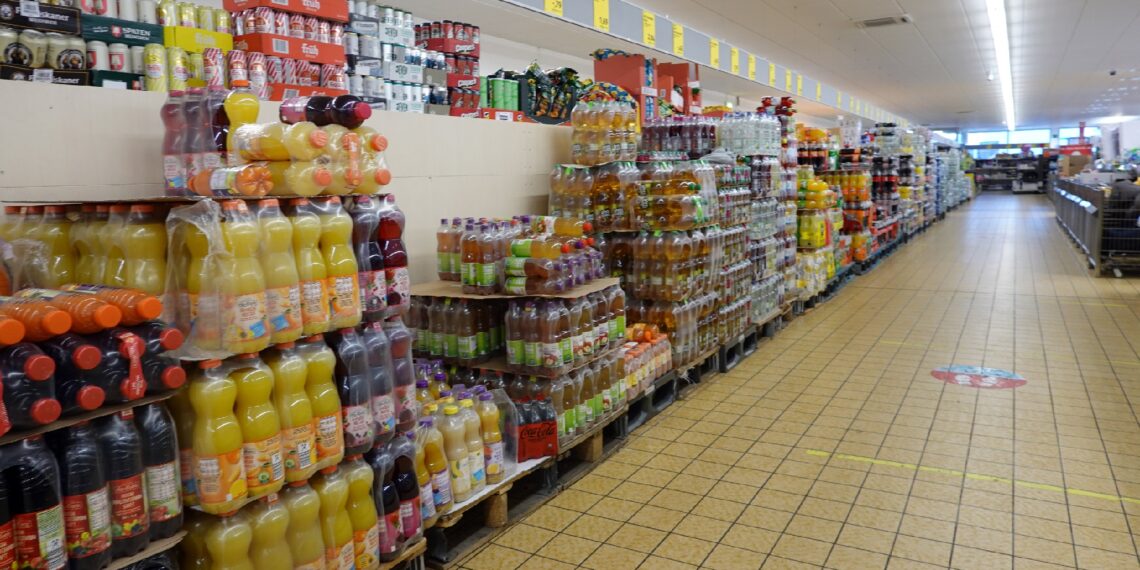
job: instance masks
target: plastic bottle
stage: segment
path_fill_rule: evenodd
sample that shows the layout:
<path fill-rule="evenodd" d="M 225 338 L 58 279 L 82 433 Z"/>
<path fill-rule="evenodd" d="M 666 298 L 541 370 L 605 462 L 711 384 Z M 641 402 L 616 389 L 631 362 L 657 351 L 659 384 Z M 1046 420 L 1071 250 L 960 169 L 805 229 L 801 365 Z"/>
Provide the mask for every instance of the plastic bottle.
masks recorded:
<path fill-rule="evenodd" d="M 180 570 L 210 570 L 212 563 L 205 541 L 206 532 L 215 517 L 191 509 L 186 514 L 185 529 L 187 533 L 180 544 L 178 549 L 180 553 L 179 566 Z"/>
<path fill-rule="evenodd" d="M 256 256 L 261 239 L 260 228 L 242 200 L 230 200 L 222 203 L 223 217 L 221 231 L 226 249 L 231 255 L 221 260 L 219 287 L 222 293 L 222 324 L 223 328 L 222 347 L 227 351 L 240 354 L 258 352 L 269 346 L 270 338 L 266 307 L 266 279 Z"/>
<path fill-rule="evenodd" d="M 197 87 L 192 87 L 187 91 L 183 101 L 183 115 L 185 120 L 184 133 L 182 137 L 182 155 L 188 181 L 208 169 L 215 168 L 220 165 L 216 153 L 211 153 L 213 140 L 212 129 L 206 129 L 209 119 L 207 107 L 204 103 L 204 89 Z"/>
<path fill-rule="evenodd" d="M 219 360 L 208 360 L 199 363 L 199 373 L 189 387 L 189 397 L 195 418 L 193 436 L 194 475 L 200 508 L 207 513 L 218 514 L 230 512 L 238 508 L 248 496 L 248 491 L 242 451 L 243 438 L 240 425 L 233 411 L 237 390 L 235 382 L 221 373 Z"/>
<path fill-rule="evenodd" d="M 379 540 L 378 515 L 372 493 L 374 481 L 374 474 L 370 466 L 359 456 L 350 456 L 341 466 L 341 470 L 348 483 L 349 488 L 346 509 L 352 525 L 356 570 L 375 570 L 379 565 Z"/>
<path fill-rule="evenodd" d="M 269 194 L 274 188 L 272 172 L 266 163 L 250 163 L 233 166 L 204 169 L 190 179 L 188 187 L 195 195 L 207 197 L 260 197 Z"/>
<path fill-rule="evenodd" d="M 49 441 L 60 468 L 60 484 L 64 509 L 64 525 L 69 566 L 72 570 L 99 570 L 111 562 L 111 509 L 110 495 L 106 478 L 107 468 L 100 454 L 95 431 L 88 422 L 81 422 L 73 426 L 50 434 Z"/>
<path fill-rule="evenodd" d="M 431 479 L 432 500 L 437 514 L 447 513 L 453 502 L 453 496 L 451 490 L 451 479 L 449 465 L 445 451 L 445 442 L 442 434 L 435 426 L 436 418 L 431 415 L 425 415 L 420 422 L 422 433 L 422 439 L 421 444 L 424 451 L 424 462 Z"/>
<path fill-rule="evenodd" d="M 0 314 L 11 319 L 18 321 L 23 325 L 24 330 L 23 339 L 32 342 L 40 342 L 66 332 L 71 329 L 72 321 L 70 315 L 40 300 L 10 297 L 0 297 Z M 5 332 L 7 340 L 14 339 L 16 330 L 9 325 Z"/>
<path fill-rule="evenodd" d="M 176 436 L 179 448 L 179 472 L 182 502 L 183 506 L 192 506 L 197 505 L 198 501 L 194 476 L 194 468 L 195 464 L 193 446 L 193 436 L 195 419 L 193 408 L 190 402 L 189 395 L 190 389 L 176 391 L 168 401 L 168 409 L 175 420 Z M 194 374 L 201 378 L 203 371 L 195 366 Z"/>
<path fill-rule="evenodd" d="M 141 437 L 133 422 L 134 418 L 133 410 L 128 409 L 99 419 L 96 424 L 97 436 L 101 456 L 106 467 L 111 500 L 112 540 L 111 552 L 114 558 L 130 556 L 144 549 L 149 542 L 149 520 L 146 498 Z"/>
<path fill-rule="evenodd" d="M 293 248 L 293 224 L 283 216 L 277 199 L 266 199 L 257 203 L 257 215 L 261 230 L 262 242 L 259 257 L 261 268 L 266 280 L 266 311 L 270 329 L 270 342 L 276 344 L 296 341 L 301 337 L 303 326 L 301 307 L 301 292 Z"/>
<path fill-rule="evenodd" d="M 446 456 L 448 461 L 452 494 L 455 502 L 462 502 L 469 498 L 473 492 L 472 485 L 472 470 L 469 462 L 470 454 L 466 439 L 466 424 L 463 416 L 459 415 L 459 407 L 453 404 L 443 407 L 444 417 L 440 426 L 440 430 L 443 436 Z"/>
<path fill-rule="evenodd" d="M 372 415 L 372 396 L 369 369 L 365 347 L 359 335 L 352 329 L 341 329 L 330 335 L 329 341 L 334 343 L 336 356 L 335 376 L 342 412 L 344 435 L 344 454 L 349 455 L 357 455 L 365 453 L 373 447 L 375 436 L 375 425 Z"/>
<path fill-rule="evenodd" d="M 338 197 L 323 199 L 320 204 L 321 210 L 321 224 L 320 249 L 328 273 L 327 282 L 332 317 L 330 325 L 334 328 L 353 327 L 361 321 L 360 292 L 358 282 L 358 269 L 351 242 L 352 230 L 352 220 L 345 212 Z"/>
<path fill-rule="evenodd" d="M 425 449 L 423 445 L 424 425 L 425 418 L 421 418 L 413 440 L 415 451 L 414 465 L 419 492 L 420 515 L 422 523 L 425 529 L 433 525 L 437 517 L 433 495 L 431 474 L 427 466 Z"/>
<path fill-rule="evenodd" d="M 3 387 L 3 404 L 7 411 L 6 421 L 0 420 L 0 432 L 6 432 L 9 428 L 28 429 L 49 424 L 59 418 L 62 411 L 51 379 L 54 371 L 54 362 L 33 344 L 22 343 L 0 349 L 0 375 Z"/>
<path fill-rule="evenodd" d="M 286 535 L 292 556 L 294 569 L 321 570 L 325 569 L 325 545 L 321 525 L 321 498 L 304 480 L 290 483 L 280 494 L 281 501 L 289 511 L 289 525 Z"/>
<path fill-rule="evenodd" d="M 330 145 L 334 142 L 327 131 L 310 122 L 300 122 L 295 124 L 271 123 L 245 125 L 235 131 L 234 137 L 235 149 L 242 159 L 249 161 L 269 161 L 285 165 L 296 164 L 305 166 L 322 164 L 314 161 L 330 151 Z M 297 188 L 281 188 L 299 195 L 309 195 Z M 331 181 L 325 181 L 322 186 L 327 186 Z"/>
<path fill-rule="evenodd" d="M 102 284 L 117 287 L 126 287 L 126 268 L 121 246 L 121 236 L 129 210 L 129 206 L 122 204 L 113 204 L 109 206 L 107 222 L 99 229 L 99 239 L 106 256 L 106 261 Z"/>
<path fill-rule="evenodd" d="M 378 241 L 383 259 L 388 296 L 387 303 L 389 310 L 387 314 L 406 312 L 410 300 L 411 290 L 410 275 L 408 271 L 408 254 L 402 238 L 405 221 L 404 215 L 395 202 L 394 195 L 388 194 L 383 197 L 380 204 L 378 233 Z"/>
<path fill-rule="evenodd" d="M 45 271 L 39 284 L 46 287 L 57 287 L 74 279 L 74 270 L 75 260 L 71 242 L 70 233 L 72 225 L 66 214 L 66 207 L 61 205 L 49 205 L 44 208 L 44 213 L 36 233 L 36 237 L 43 246 L 46 264 Z"/>
<path fill-rule="evenodd" d="M 179 365 L 179 361 L 169 356 L 168 351 L 178 349 L 184 341 L 184 337 L 180 330 L 156 321 L 132 327 L 129 330 L 141 339 L 144 345 L 144 351 L 140 359 L 147 386 L 146 394 L 153 395 L 181 388 L 186 382 L 186 371 Z"/>
<path fill-rule="evenodd" d="M 336 465 L 321 469 L 321 473 L 312 480 L 312 487 L 320 499 L 320 513 L 322 538 L 325 546 L 325 561 L 328 568 L 353 569 L 355 564 L 355 557 L 352 522 L 346 509 L 349 492 L 349 483 Z"/>
<path fill-rule="evenodd" d="M 18 298 L 37 299 L 59 310 L 67 312 L 71 319 L 71 331 L 82 334 L 93 334 L 118 325 L 121 320 L 121 311 L 115 306 L 89 295 L 71 293 L 50 289 L 37 289 L 33 288 L 20 290 L 17 294 Z"/>
<path fill-rule="evenodd" d="M 248 80 L 233 80 L 233 88 L 224 99 L 223 108 L 227 125 L 226 140 L 227 163 L 232 165 L 240 162 L 234 151 L 235 147 L 233 137 L 234 132 L 243 125 L 257 122 L 260 106 L 259 100 L 249 89 Z"/>
<path fill-rule="evenodd" d="M 391 354 L 391 346 L 381 323 L 369 323 L 363 327 L 361 335 L 366 349 L 372 400 L 371 408 L 375 429 L 375 445 L 387 443 L 394 437 L 396 422 L 396 406 L 394 390 L 394 370 Z"/>
<path fill-rule="evenodd" d="M 186 131 L 186 118 L 183 109 L 185 101 L 185 92 L 180 90 L 169 91 L 166 101 L 161 108 L 160 115 L 164 124 L 165 132 L 162 145 L 164 178 L 167 195 L 185 195 L 187 191 L 187 174 L 183 155 L 184 139 Z"/>
<path fill-rule="evenodd" d="M 56 398 L 62 407 L 62 413 L 70 413 L 94 410 L 102 405 L 106 397 L 105 391 L 101 387 L 89 382 L 82 373 L 97 367 L 103 358 L 98 348 L 78 335 L 68 333 L 43 342 L 38 345 L 55 363 L 55 378 Z"/>
<path fill-rule="evenodd" d="M 275 380 L 270 369 L 259 359 L 257 354 L 243 354 L 237 356 L 232 363 L 233 367 L 228 376 L 236 385 L 235 414 L 242 433 L 242 452 L 248 497 L 254 499 L 279 491 L 285 483 L 285 473 L 281 437 L 281 422 L 272 398 Z"/>
<path fill-rule="evenodd" d="M 306 480 L 315 472 L 317 459 L 314 423 L 313 405 L 305 388 L 307 369 L 305 362 L 298 354 L 293 343 L 286 343 L 275 346 L 275 350 L 265 353 L 265 361 L 274 376 L 273 400 L 281 426 L 282 452 L 285 480 L 289 482 Z"/>
<path fill-rule="evenodd" d="M 498 407 L 493 401 L 494 397 L 490 392 L 485 392 L 479 395 L 476 407 L 476 412 L 480 422 L 486 478 L 486 484 L 495 484 L 501 482 L 505 473 L 503 439 L 499 424 L 500 414 Z"/>
<path fill-rule="evenodd" d="M 395 458 L 391 444 L 377 447 L 370 451 L 366 458 L 374 473 L 373 495 L 379 518 L 380 559 L 385 560 L 390 559 L 397 555 L 401 546 L 399 539 L 402 535 L 399 497 L 395 483 Z"/>
<path fill-rule="evenodd" d="M 331 317 L 329 309 L 328 270 L 319 247 L 322 223 L 314 205 L 308 199 L 294 199 L 289 202 L 292 212 L 290 219 L 293 224 L 293 248 L 301 290 L 301 301 L 304 336 L 319 334 L 330 330 Z"/>
<path fill-rule="evenodd" d="M 60 570 L 67 564 L 65 527 L 61 498 L 59 468 L 41 436 L 35 435 L 4 447 L 5 463 L 4 478 L 10 487 L 16 555 L 19 568 L 42 568 L 50 570 Z"/>
<path fill-rule="evenodd" d="M 293 568 L 293 557 L 286 537 L 290 523 L 289 511 L 274 493 L 265 497 L 246 509 L 252 534 L 249 556 L 250 561 L 254 569 L 266 568 L 283 570 Z"/>
<path fill-rule="evenodd" d="M 126 272 L 126 287 L 152 295 L 161 295 L 165 293 L 166 262 L 166 253 L 167 239 L 164 220 L 156 215 L 154 206 L 147 204 L 131 205 L 124 227 L 124 233 L 121 238 Z"/>
<path fill-rule="evenodd" d="M 409 544 L 420 538 L 423 532 L 422 515 L 420 500 L 420 492 L 415 466 L 415 458 L 414 431 L 399 432 L 391 445 L 395 463 L 393 477 L 399 501 L 399 514 L 401 522 L 401 535 L 398 541 L 405 545 Z"/>
<path fill-rule="evenodd" d="M 336 363 L 336 357 L 320 336 L 312 336 L 297 344 L 298 352 L 305 361 L 307 369 L 305 388 L 313 407 L 318 469 L 337 464 L 343 459 L 345 442 L 344 436 L 341 404 L 334 378 Z"/>
<path fill-rule="evenodd" d="M 279 115 L 281 122 L 289 124 L 305 121 L 311 121 L 320 126 L 336 124 L 352 129 L 359 127 L 372 115 L 371 107 L 366 103 L 351 95 L 330 96 L 318 95 L 289 98 L 281 103 Z"/>
<path fill-rule="evenodd" d="M 159 317 L 162 313 L 163 307 L 161 300 L 157 296 L 130 289 L 87 284 L 68 284 L 59 288 L 64 291 L 87 294 L 115 306 L 120 310 L 121 316 L 120 324 L 124 326 L 134 326 Z"/>
<path fill-rule="evenodd" d="M 145 444 L 141 446 L 141 454 L 145 472 L 146 498 L 149 523 L 149 537 L 152 542 L 175 535 L 181 529 L 183 520 L 180 486 L 180 464 L 177 432 L 173 417 L 161 403 L 152 403 L 136 408 L 135 422 L 138 432 Z"/>
<path fill-rule="evenodd" d="M 379 223 L 379 207 L 374 196 L 353 196 L 350 212 L 353 221 L 352 242 L 359 272 L 360 297 L 364 321 L 371 322 L 382 320 L 387 306 L 387 286 L 385 280 L 383 258 L 377 238 L 377 230 Z"/>
<path fill-rule="evenodd" d="M 295 161 L 284 160 L 273 162 L 264 163 L 269 173 L 273 190 L 277 195 L 315 196 L 325 191 L 333 182 L 333 175 L 326 164 L 316 161 Z"/>
<path fill-rule="evenodd" d="M 244 512 L 235 512 L 223 517 L 217 517 L 208 524 L 205 534 L 204 542 L 211 561 L 211 568 L 221 570 L 256 570 L 251 561 L 249 555 L 253 537 L 253 532 L 247 516 Z"/>

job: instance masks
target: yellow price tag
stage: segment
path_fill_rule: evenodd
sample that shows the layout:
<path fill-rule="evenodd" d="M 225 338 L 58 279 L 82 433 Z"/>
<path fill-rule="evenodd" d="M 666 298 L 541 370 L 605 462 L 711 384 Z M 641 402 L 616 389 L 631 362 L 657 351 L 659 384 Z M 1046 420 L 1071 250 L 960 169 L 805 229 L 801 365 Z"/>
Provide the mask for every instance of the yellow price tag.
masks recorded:
<path fill-rule="evenodd" d="M 842 93 L 840 90 L 836 90 L 836 101 L 835 106 L 840 109 L 842 109 Z"/>
<path fill-rule="evenodd" d="M 793 75 L 791 69 L 786 69 L 785 72 L 784 91 L 791 93 L 793 92 Z"/>
<path fill-rule="evenodd" d="M 656 26 L 655 19 L 655 13 L 648 11 L 643 11 L 642 16 L 642 30 L 643 38 L 642 43 L 650 47 L 655 47 L 656 42 L 655 35 Z"/>
<path fill-rule="evenodd" d="M 609 32 L 610 28 L 610 23 L 609 0 L 593 0 L 594 10 L 593 22 L 596 29 L 606 32 Z"/>
<path fill-rule="evenodd" d="M 563 0 L 544 0 L 544 8 L 546 12 L 558 17 L 563 17 Z"/>
<path fill-rule="evenodd" d="M 803 78 L 802 74 L 796 74 L 796 96 L 803 96 Z"/>
<path fill-rule="evenodd" d="M 680 57 L 684 57 L 684 27 L 680 24 L 675 23 L 672 25 L 673 45 L 673 54 Z"/>
<path fill-rule="evenodd" d="M 719 69 L 719 40 L 713 38 L 709 38 L 710 62 L 711 67 Z"/>
<path fill-rule="evenodd" d="M 739 49 L 733 46 L 730 50 L 730 69 L 731 73 L 735 75 L 739 75 Z"/>
<path fill-rule="evenodd" d="M 768 85 L 774 87 L 775 87 L 776 83 L 776 66 L 772 63 L 768 63 Z"/>
<path fill-rule="evenodd" d="M 822 88 L 821 84 L 817 81 L 815 85 L 816 85 L 815 94 L 815 99 L 819 102 L 822 98 Z"/>
<path fill-rule="evenodd" d="M 750 54 L 748 56 L 748 78 L 753 81 L 757 80 L 756 79 L 756 59 L 754 55 Z"/>

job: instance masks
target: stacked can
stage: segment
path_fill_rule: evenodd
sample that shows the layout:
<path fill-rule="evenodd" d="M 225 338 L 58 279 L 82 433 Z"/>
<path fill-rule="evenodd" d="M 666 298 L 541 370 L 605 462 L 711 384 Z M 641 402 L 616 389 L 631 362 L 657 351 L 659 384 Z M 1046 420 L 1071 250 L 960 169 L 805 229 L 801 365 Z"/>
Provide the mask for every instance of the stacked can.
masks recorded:
<path fill-rule="evenodd" d="M 220 48 L 210 47 L 203 50 L 203 79 L 206 83 L 207 87 L 226 87 L 226 68 L 223 54 Z"/>
<path fill-rule="evenodd" d="M 255 33 L 271 34 L 324 43 L 340 44 L 345 33 L 344 24 L 332 22 L 315 17 L 285 12 L 262 6 L 248 9 L 235 13 L 233 19 L 236 35 Z"/>
<path fill-rule="evenodd" d="M 267 71 L 267 64 L 265 54 L 258 52 L 250 52 L 247 56 L 247 70 L 250 89 L 259 99 L 265 100 L 269 99 L 270 91 L 268 84 Z"/>

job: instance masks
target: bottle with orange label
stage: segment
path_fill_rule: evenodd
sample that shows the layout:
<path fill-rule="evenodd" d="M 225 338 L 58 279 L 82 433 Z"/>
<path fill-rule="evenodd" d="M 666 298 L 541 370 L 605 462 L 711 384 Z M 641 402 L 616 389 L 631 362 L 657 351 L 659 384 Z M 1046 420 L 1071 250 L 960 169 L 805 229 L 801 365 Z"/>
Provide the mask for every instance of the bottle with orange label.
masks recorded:
<path fill-rule="evenodd" d="M 181 235 L 181 240 L 185 247 L 185 295 L 179 297 L 180 313 L 184 321 L 183 326 L 189 331 L 188 335 L 195 347 L 203 350 L 214 351 L 221 350 L 222 331 L 220 321 L 223 316 L 219 313 L 216 293 L 221 280 L 218 276 L 219 267 L 214 256 L 210 256 L 211 250 L 210 239 L 202 227 L 194 223 L 181 223 L 177 230 Z"/>
<path fill-rule="evenodd" d="M 278 162 L 313 161 L 326 152 L 330 143 L 330 138 L 327 132 L 311 122 L 306 121 L 287 125 L 279 122 L 244 125 L 231 131 L 234 147 L 242 159 L 249 161 L 271 161 Z"/>
<path fill-rule="evenodd" d="M 372 490 L 375 475 L 371 467 L 358 456 L 351 456 L 340 466 L 349 485 L 348 499 L 346 508 L 353 527 L 353 540 L 357 570 L 375 570 L 379 565 L 379 535 L 378 516 Z"/>
<path fill-rule="evenodd" d="M 257 214 L 261 229 L 262 239 L 259 259 L 266 281 L 266 308 L 270 331 L 270 339 L 273 344 L 297 341 L 302 335 L 301 293 L 292 244 L 293 238 L 293 225 L 283 215 L 276 199 L 258 201 Z"/>
<path fill-rule="evenodd" d="M 349 494 L 349 482 L 336 465 L 321 469 L 320 475 L 315 476 L 311 484 L 313 489 L 319 495 L 321 504 L 320 511 L 322 536 L 325 547 L 325 559 L 327 567 L 342 570 L 352 570 L 355 566 L 355 555 L 352 523 L 346 507 Z"/>
<path fill-rule="evenodd" d="M 297 344 L 298 352 L 305 361 L 307 371 L 305 389 L 312 404 L 316 434 L 317 468 L 320 469 L 340 463 L 344 455 L 344 438 L 341 401 L 334 379 L 336 357 L 321 336 L 312 336 Z"/>
<path fill-rule="evenodd" d="M 290 220 L 293 225 L 293 250 L 300 285 L 303 334 L 307 336 L 330 331 L 331 325 L 328 284 L 328 270 L 319 246 L 322 229 L 322 223 L 315 205 L 307 199 L 294 199 L 289 202 L 291 210 Z"/>
<path fill-rule="evenodd" d="M 250 91 L 248 80 L 241 79 L 233 81 L 233 88 L 225 97 L 223 101 L 223 109 L 228 130 L 226 134 L 225 146 L 227 163 L 232 165 L 241 163 L 240 157 L 236 150 L 235 133 L 244 125 L 253 123 L 257 121 L 260 109 L 260 102 L 257 96 Z"/>
<path fill-rule="evenodd" d="M 292 556 L 294 570 L 325 570 L 325 548 L 321 524 L 321 498 L 306 481 L 297 481 L 289 484 L 280 495 L 280 499 L 289 512 L 289 524 L 286 536 Z"/>
<path fill-rule="evenodd" d="M 209 360 L 199 363 L 200 375 L 196 375 L 189 388 L 189 399 L 195 415 L 193 438 L 194 474 L 200 508 L 207 513 L 218 514 L 234 511 L 247 499 L 248 491 L 242 451 L 243 439 L 241 426 L 233 411 L 237 393 L 236 383 L 222 373 L 220 360 Z"/>
<path fill-rule="evenodd" d="M 268 347 L 270 339 L 266 308 L 266 280 L 256 255 L 261 239 L 260 227 L 242 200 L 230 200 L 222 203 L 223 215 L 221 231 L 226 249 L 231 255 L 221 261 L 219 272 L 219 283 L 222 293 L 222 349 L 236 353 L 258 352 Z"/>
<path fill-rule="evenodd" d="M 250 548 L 250 560 L 255 570 L 260 568 L 284 570 L 293 568 L 293 559 L 286 536 L 290 522 L 289 511 L 274 493 L 263 498 L 247 509 L 252 532 L 252 540 Z"/>
<path fill-rule="evenodd" d="M 153 295 L 162 295 L 165 291 L 167 241 L 164 218 L 156 214 L 154 205 L 137 204 L 131 206 L 123 228 L 124 232 L 121 238 L 123 255 L 125 263 L 126 281 L 125 285 L 129 288 Z"/>
<path fill-rule="evenodd" d="M 321 200 L 321 226 L 320 247 L 328 275 L 327 279 L 330 304 L 331 324 L 333 329 L 353 327 L 361 322 L 362 312 L 358 279 L 358 267 L 352 244 L 353 221 L 344 210 L 338 197 L 332 197 Z"/>
<path fill-rule="evenodd" d="M 283 343 L 264 354 L 265 361 L 274 374 L 273 398 L 281 424 L 282 446 L 286 482 L 307 480 L 316 470 L 317 455 L 313 405 L 305 388 L 307 369 L 305 362 L 298 354 L 293 343 Z"/>
<path fill-rule="evenodd" d="M 249 498 L 257 498 L 279 491 L 285 482 L 284 462 L 282 456 L 281 425 L 277 411 L 271 399 L 274 383 L 271 370 L 259 359 L 257 354 L 241 354 L 234 359 L 229 376 L 236 386 L 236 404 L 235 413 L 242 432 L 243 442 L 243 458 Z"/>
<path fill-rule="evenodd" d="M 195 420 L 194 411 L 189 398 L 190 390 L 177 390 L 169 400 L 169 409 L 175 420 L 179 450 L 179 457 L 182 503 L 187 506 L 194 506 L 198 504 L 198 500 L 194 476 L 194 462 L 193 439 Z M 203 369 L 197 368 L 193 374 L 198 380 L 202 379 Z"/>

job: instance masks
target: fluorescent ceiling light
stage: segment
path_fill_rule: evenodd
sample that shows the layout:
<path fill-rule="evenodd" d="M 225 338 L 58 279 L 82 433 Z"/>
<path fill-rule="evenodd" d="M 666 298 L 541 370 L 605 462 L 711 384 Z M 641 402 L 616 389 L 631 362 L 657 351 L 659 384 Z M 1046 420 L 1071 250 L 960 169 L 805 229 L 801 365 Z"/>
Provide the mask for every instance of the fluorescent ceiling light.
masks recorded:
<path fill-rule="evenodd" d="M 987 9 L 993 41 L 995 49 L 996 60 L 1001 87 L 1006 127 L 1009 131 L 1015 130 L 1015 115 L 1012 85 L 1010 51 L 1007 20 L 1004 0 L 987 0 Z"/>
<path fill-rule="evenodd" d="M 1098 118 L 1092 121 L 1101 124 L 1114 124 L 1128 122 L 1140 118 L 1139 116 L 1121 115 L 1119 115 Z"/>

